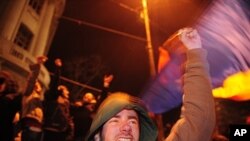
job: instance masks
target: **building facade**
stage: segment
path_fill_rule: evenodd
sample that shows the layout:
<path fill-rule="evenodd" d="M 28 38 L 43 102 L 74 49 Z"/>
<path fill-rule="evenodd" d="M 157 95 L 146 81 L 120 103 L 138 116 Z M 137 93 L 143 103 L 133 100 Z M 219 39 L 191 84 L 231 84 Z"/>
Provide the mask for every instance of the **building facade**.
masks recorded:
<path fill-rule="evenodd" d="M 1 0 L 0 3 L 0 71 L 5 70 L 11 72 L 20 85 L 21 90 L 25 87 L 27 79 L 29 72 L 29 65 L 35 63 L 36 63 L 36 57 L 44 55 L 46 56 L 48 52 L 55 32 L 58 24 L 58 21 L 63 12 L 65 5 L 65 0 Z M 38 78 L 45 88 L 49 88 L 48 87 L 50 80 L 50 76 L 48 71 L 43 65 Z"/>

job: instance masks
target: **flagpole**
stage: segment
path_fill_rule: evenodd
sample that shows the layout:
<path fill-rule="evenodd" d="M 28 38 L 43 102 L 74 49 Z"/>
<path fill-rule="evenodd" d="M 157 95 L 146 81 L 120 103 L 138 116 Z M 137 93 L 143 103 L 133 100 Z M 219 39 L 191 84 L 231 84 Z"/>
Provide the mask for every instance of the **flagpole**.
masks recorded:
<path fill-rule="evenodd" d="M 143 11 L 143 15 L 145 27 L 147 43 L 148 57 L 149 61 L 150 73 L 151 77 L 154 77 L 156 74 L 156 70 L 155 66 L 154 55 L 153 50 L 151 37 L 150 24 L 148 12 L 147 0 L 142 0 Z M 154 119 L 157 125 L 158 129 L 158 137 L 157 141 L 163 141 L 164 139 L 164 133 L 163 128 L 162 115 L 160 114 L 154 114 Z"/>

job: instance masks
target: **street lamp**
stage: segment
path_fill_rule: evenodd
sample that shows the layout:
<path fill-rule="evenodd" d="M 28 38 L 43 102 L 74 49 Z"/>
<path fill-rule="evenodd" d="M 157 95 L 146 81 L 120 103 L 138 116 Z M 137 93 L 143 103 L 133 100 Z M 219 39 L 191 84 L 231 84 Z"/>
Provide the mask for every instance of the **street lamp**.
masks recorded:
<path fill-rule="evenodd" d="M 153 50 L 151 37 L 150 24 L 149 17 L 148 13 L 147 0 L 142 0 L 143 12 L 143 16 L 145 27 L 147 43 L 148 56 L 149 61 L 150 73 L 151 77 L 154 77 L 156 74 L 155 64 L 154 59 L 154 55 Z M 156 140 L 160 141 L 164 140 L 164 135 L 162 119 L 162 115 L 160 114 L 155 114 L 154 117 L 155 117 L 155 121 L 157 125 L 158 129 L 158 139 Z"/>
<path fill-rule="evenodd" d="M 147 0 L 142 0 L 143 12 L 143 16 L 145 27 L 146 34 L 147 44 L 148 55 L 149 59 L 148 57 L 149 61 L 150 73 L 151 77 L 155 76 L 156 74 L 155 64 L 154 59 L 154 55 L 152 45 L 151 35 L 150 26 L 149 18 L 148 13 Z"/>

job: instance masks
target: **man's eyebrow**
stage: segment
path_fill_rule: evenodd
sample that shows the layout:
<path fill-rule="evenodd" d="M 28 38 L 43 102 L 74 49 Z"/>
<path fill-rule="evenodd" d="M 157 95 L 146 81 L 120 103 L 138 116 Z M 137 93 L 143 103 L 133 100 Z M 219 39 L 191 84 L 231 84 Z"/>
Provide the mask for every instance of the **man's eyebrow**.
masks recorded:
<path fill-rule="evenodd" d="M 138 120 L 138 117 L 134 115 L 130 115 L 129 114 L 128 119 L 134 119 Z M 111 118 L 120 118 L 121 116 L 120 115 L 116 115 Z"/>
<path fill-rule="evenodd" d="M 128 115 L 128 119 L 134 119 L 138 120 L 138 117 L 133 115 L 129 116 Z"/>

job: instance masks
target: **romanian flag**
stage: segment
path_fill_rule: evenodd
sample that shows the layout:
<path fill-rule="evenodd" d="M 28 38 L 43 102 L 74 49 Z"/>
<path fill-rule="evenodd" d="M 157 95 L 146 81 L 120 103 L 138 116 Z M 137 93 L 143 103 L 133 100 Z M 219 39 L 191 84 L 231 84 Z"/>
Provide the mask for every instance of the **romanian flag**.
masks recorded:
<path fill-rule="evenodd" d="M 213 96 L 217 98 L 225 98 L 239 101 L 250 100 L 250 11 L 249 4 L 247 5 L 244 0 L 214 0 L 203 14 L 198 20 L 195 26 L 201 36 L 203 48 L 207 49 L 208 55 L 208 60 L 210 67 L 210 72 L 213 89 Z M 159 58 L 159 62 L 158 66 L 162 68 L 158 75 L 152 81 L 143 94 L 142 97 L 151 112 L 158 113 L 162 113 L 168 111 L 182 103 L 182 87 L 183 85 L 181 81 L 183 72 L 182 66 L 184 57 L 176 55 L 170 55 L 166 52 L 166 56 Z"/>

